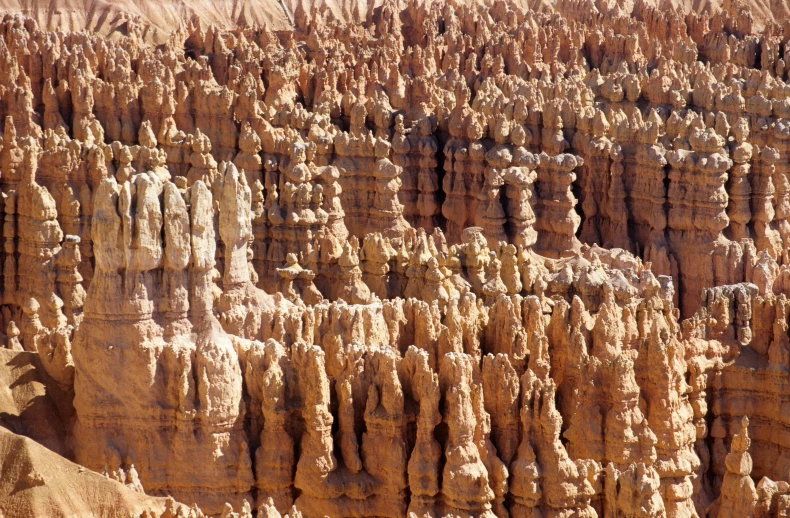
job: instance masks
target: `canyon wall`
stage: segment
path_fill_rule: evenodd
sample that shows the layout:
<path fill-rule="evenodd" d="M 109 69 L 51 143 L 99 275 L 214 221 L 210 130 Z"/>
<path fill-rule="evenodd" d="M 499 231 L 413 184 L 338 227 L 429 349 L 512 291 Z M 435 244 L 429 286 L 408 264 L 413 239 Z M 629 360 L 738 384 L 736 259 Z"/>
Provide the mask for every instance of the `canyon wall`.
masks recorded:
<path fill-rule="evenodd" d="M 360 17 L 365 23 L 346 23 L 329 9 L 297 9 L 293 31 L 249 24 L 233 31 L 193 20 L 156 44 L 135 23 L 110 39 L 93 33 L 41 30 L 34 18 L 6 15 L 0 24 L 0 188 L 4 220 L 0 258 L 0 342 L 8 349 L 0 425 L 48 446 L 67 469 L 94 470 L 126 486 L 95 485 L 135 516 L 304 516 L 669 517 L 786 516 L 790 507 L 787 401 L 790 366 L 790 88 L 788 82 L 790 27 L 770 22 L 758 33 L 751 10 L 735 1 L 713 15 L 638 5 L 628 15 L 584 2 L 564 2 L 555 10 L 529 10 L 501 1 L 489 6 L 384 2 Z M 58 505 L 59 484 L 28 501 L 14 494 L 43 484 L 22 455 L 1 468 L 17 484 L 0 491 L 0 512 L 14 517 L 39 508 L 96 512 L 104 499 Z M 20 382 L 13 361 L 36 375 Z M 36 389 L 44 400 L 25 414 Z"/>

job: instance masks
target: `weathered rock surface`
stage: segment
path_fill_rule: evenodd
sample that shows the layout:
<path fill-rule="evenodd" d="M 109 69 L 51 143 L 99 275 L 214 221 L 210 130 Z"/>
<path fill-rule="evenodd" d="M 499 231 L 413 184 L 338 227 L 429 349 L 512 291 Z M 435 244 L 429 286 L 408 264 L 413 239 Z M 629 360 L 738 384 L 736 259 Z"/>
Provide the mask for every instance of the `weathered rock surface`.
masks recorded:
<path fill-rule="evenodd" d="M 42 30 L 33 18 L 7 15 L 0 22 L 0 196 L 4 219 L 0 257 L 0 426 L 0 511 L 6 516 L 53 515 L 369 517 L 784 517 L 790 508 L 790 442 L 787 438 L 790 364 L 790 150 L 789 25 L 768 22 L 760 33 L 747 6 L 730 1 L 722 11 L 699 14 L 638 4 L 625 9 L 568 0 L 544 11 L 503 2 L 476 9 L 466 5 L 386 2 L 369 9 L 285 3 L 261 19 L 251 4 L 215 17 L 241 26 L 232 30 L 194 19 L 163 38 L 140 19 L 94 23 L 112 36 Z M 283 16 L 289 24 L 257 25 Z"/>
<path fill-rule="evenodd" d="M 204 516 L 170 499 L 148 496 L 135 489 L 130 481 L 124 484 L 93 472 L 58 455 L 35 441 L 0 428 L 0 451 L 3 461 L 0 471 L 0 510 L 6 516 L 177 516 Z"/>

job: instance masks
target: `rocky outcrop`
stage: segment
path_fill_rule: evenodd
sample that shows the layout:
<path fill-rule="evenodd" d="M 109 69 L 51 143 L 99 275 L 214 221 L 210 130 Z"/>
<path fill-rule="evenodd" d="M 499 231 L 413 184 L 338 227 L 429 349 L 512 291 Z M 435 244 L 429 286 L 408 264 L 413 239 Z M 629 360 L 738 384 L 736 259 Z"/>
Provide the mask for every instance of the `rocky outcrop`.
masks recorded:
<path fill-rule="evenodd" d="M 125 468 L 135 463 L 143 487 L 151 493 L 172 493 L 182 500 L 200 502 L 207 512 L 219 512 L 226 500 L 242 501 L 254 482 L 243 423 L 246 410 L 242 399 L 243 382 L 237 350 L 213 313 L 216 286 L 211 272 L 215 263 L 214 206 L 209 188 L 199 179 L 183 195 L 172 182 L 162 183 L 157 176 L 144 171 L 119 185 L 114 178 L 105 178 L 96 191 L 92 227 L 97 268 L 86 299 L 85 314 L 73 351 L 77 373 L 75 380 L 76 459 L 83 464 L 100 472 L 105 466 Z M 227 296 L 240 283 L 250 283 L 247 271 L 246 236 L 237 232 L 246 229 L 235 202 L 245 200 L 237 193 L 238 171 L 228 165 L 219 202 L 219 225 L 226 252 L 224 283 Z M 171 472 L 172 459 L 185 454 L 204 455 L 204 471 Z M 245 245 L 240 251 L 234 250 L 236 241 Z M 160 450 L 155 459 L 148 454 Z"/>
<path fill-rule="evenodd" d="M 782 516 L 789 507 L 785 379 L 790 368 L 790 262 L 787 27 L 774 25 L 757 34 L 747 8 L 737 2 L 706 18 L 640 3 L 634 13 L 568 0 L 544 12 L 498 1 L 487 7 L 387 2 L 372 9 L 282 9 L 296 29 L 287 32 L 257 25 L 231 31 L 192 20 L 155 48 L 130 17 L 113 39 L 86 32 L 47 32 L 29 18 L 6 16 L 0 23 L 0 191 L 4 216 L 0 324 L 9 397 L 0 421 L 136 492 L 175 498 L 167 502 L 131 498 L 111 484 L 100 484 L 116 508 L 97 497 L 76 502 L 93 514 L 147 511 L 148 516 L 325 516 L 611 517 Z M 54 501 L 23 455 L 2 467 L 46 502 Z M 22 376 L 32 373 L 65 408 L 60 420 L 32 397 Z M 9 515 L 41 509 L 15 493 Z M 36 431 L 38 411 L 51 429 Z"/>

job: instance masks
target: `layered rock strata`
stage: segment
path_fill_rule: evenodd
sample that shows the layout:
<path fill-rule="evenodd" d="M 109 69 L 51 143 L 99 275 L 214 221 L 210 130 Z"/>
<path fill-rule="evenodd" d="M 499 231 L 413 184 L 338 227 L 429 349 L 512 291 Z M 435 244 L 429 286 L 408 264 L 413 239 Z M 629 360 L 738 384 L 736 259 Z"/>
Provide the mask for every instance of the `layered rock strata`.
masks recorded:
<path fill-rule="evenodd" d="M 80 464 L 146 494 L 176 498 L 147 508 L 148 516 L 331 516 L 608 517 L 783 516 L 790 507 L 785 382 L 790 370 L 789 138 L 788 27 L 773 25 L 753 34 L 748 10 L 736 2 L 711 17 L 638 6 L 633 17 L 582 2 L 561 2 L 552 15 L 501 2 L 477 10 L 461 5 L 384 2 L 352 26 L 330 10 L 296 9 L 292 32 L 256 26 L 231 31 L 190 21 L 159 47 L 148 46 L 132 20 L 119 38 L 41 30 L 31 18 L 5 16 L 0 24 L 0 187 L 3 216 L 1 342 L 17 355 L 37 354 L 40 373 L 74 401 L 73 443 L 46 437 Z M 8 472 L 32 488 L 41 481 L 21 463 Z"/>

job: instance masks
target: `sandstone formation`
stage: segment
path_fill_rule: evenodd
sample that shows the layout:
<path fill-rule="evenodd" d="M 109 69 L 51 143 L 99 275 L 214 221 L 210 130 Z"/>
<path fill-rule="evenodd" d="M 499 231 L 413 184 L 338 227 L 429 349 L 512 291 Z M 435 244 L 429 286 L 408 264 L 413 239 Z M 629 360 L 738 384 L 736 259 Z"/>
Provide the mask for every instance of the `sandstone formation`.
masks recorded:
<path fill-rule="evenodd" d="M 85 23 L 103 33 L 46 30 L 40 18 L 6 14 L 0 22 L 0 193 L 3 221 L 0 281 L 0 514 L 177 517 L 651 517 L 770 517 L 790 514 L 790 442 L 787 438 L 790 364 L 790 26 L 735 1 L 701 14 L 640 2 L 627 9 L 574 0 L 530 8 L 503 1 L 485 5 L 385 1 L 375 6 L 281 2 L 274 15 L 253 3 L 164 30 L 131 15 Z"/>
<path fill-rule="evenodd" d="M 14 434 L 0 427 L 0 452 L 5 460 L 0 476 L 0 499 L 3 503 L 3 511 L 6 516 L 61 516 L 65 515 L 82 516 L 202 516 L 197 509 L 191 509 L 170 499 L 148 496 L 135 489 L 130 478 L 125 483 L 110 479 L 67 460 L 31 439 Z"/>
<path fill-rule="evenodd" d="M 0 11 L 25 12 L 36 20 L 39 25 L 51 31 L 94 31 L 104 36 L 115 37 L 136 31 L 149 42 L 159 44 L 167 40 L 172 31 L 187 30 L 196 23 L 216 24 L 230 29 L 265 24 L 276 30 L 287 30 L 296 27 L 303 28 L 310 19 L 308 13 L 313 9 L 328 11 L 339 19 L 349 22 L 364 22 L 368 11 L 365 6 L 381 7 L 380 1 L 362 4 L 341 0 L 304 2 L 300 0 L 235 2 L 224 4 L 203 1 L 190 3 L 164 2 L 91 2 L 83 3 L 66 0 L 45 4 L 24 4 L 8 1 L 0 2 Z M 752 5 L 749 17 L 745 19 L 749 27 L 761 28 L 769 22 L 782 22 L 790 12 L 787 2 L 759 0 Z M 716 14 L 731 6 L 725 1 L 707 2 L 673 2 L 669 5 L 683 13 Z M 516 6 L 549 13 L 553 7 L 566 12 L 576 8 L 576 2 L 547 2 L 540 0 L 518 0 Z M 624 15 L 639 13 L 642 3 L 628 3 L 619 5 L 591 3 L 597 13 L 606 13 L 613 9 Z M 648 2 L 650 6 L 666 5 L 659 2 Z"/>

